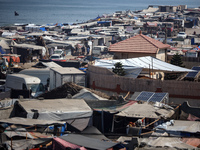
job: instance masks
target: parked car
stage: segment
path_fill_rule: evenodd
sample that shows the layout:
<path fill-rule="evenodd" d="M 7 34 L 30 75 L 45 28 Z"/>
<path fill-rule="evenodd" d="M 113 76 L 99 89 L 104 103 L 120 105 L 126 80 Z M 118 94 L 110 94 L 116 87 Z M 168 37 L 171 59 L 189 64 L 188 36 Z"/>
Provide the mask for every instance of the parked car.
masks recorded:
<path fill-rule="evenodd" d="M 64 58 L 62 55 L 58 54 L 52 54 L 50 58 L 50 60 L 63 60 Z"/>
<path fill-rule="evenodd" d="M 177 36 L 177 38 L 183 38 L 183 39 L 187 37 L 187 34 L 184 32 L 179 32 Z"/>
<path fill-rule="evenodd" d="M 87 56 L 82 60 L 87 61 L 94 61 L 96 59 L 100 59 L 100 58 L 93 56 L 87 55 L 89 56 Z"/>
<path fill-rule="evenodd" d="M 64 56 L 64 53 L 62 49 L 59 49 L 55 50 L 53 54 L 59 54 L 63 56 Z"/>

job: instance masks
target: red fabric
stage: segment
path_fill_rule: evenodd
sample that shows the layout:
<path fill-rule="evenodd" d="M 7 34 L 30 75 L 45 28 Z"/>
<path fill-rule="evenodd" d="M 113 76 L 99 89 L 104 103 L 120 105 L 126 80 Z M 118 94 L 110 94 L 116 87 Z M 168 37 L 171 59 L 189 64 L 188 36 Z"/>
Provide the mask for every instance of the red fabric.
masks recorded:
<path fill-rule="evenodd" d="M 10 57 L 12 58 L 13 62 L 15 62 L 19 63 L 20 61 L 19 57 L 12 56 L 4 56 L 4 59 L 5 57 L 8 61 L 9 63 L 10 61 Z"/>
<path fill-rule="evenodd" d="M 193 121 L 200 120 L 200 118 L 197 117 L 191 114 L 189 114 L 187 120 Z"/>
<path fill-rule="evenodd" d="M 82 150 L 87 150 L 83 147 L 81 147 L 77 145 L 70 143 L 57 137 L 58 138 L 53 138 L 53 150 L 64 150 L 68 147 L 72 148 L 73 149 L 80 148 Z"/>

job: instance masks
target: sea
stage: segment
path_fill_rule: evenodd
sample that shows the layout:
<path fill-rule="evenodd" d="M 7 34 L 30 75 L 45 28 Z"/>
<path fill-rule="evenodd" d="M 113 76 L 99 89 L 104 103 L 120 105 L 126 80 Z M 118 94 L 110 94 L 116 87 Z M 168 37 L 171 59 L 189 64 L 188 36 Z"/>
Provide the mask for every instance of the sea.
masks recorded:
<path fill-rule="evenodd" d="M 200 7 L 200 0 L 0 0 L 0 26 L 4 26 L 16 24 L 32 24 L 41 25 L 57 23 L 66 23 L 70 24 L 75 23 L 81 23 L 105 14 L 111 14 L 117 11 L 131 10 L 133 11 L 145 9 L 150 5 L 169 5 L 173 6 L 182 5 L 187 5 L 188 8 L 193 8 Z M 15 16 L 14 14 L 15 10 L 20 16 Z"/>

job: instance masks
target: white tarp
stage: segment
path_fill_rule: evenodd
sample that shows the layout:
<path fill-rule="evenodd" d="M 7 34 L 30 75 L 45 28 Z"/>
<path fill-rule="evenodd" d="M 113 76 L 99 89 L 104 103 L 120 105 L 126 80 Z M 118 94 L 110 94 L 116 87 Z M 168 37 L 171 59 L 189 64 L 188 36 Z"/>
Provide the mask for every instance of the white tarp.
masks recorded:
<path fill-rule="evenodd" d="M 95 66 L 103 67 L 109 69 L 111 69 L 115 67 L 114 65 L 116 64 L 114 63 L 121 62 L 122 64 L 126 74 L 125 76 L 128 77 L 137 78 L 138 74 L 139 75 L 143 68 L 141 67 L 132 65 L 130 61 L 128 59 L 114 60 L 110 60 L 96 59 L 95 62 Z"/>
<path fill-rule="evenodd" d="M 82 89 L 81 91 L 80 89 L 80 92 L 76 94 L 71 98 L 76 99 L 92 100 L 109 100 L 104 98 L 103 98 L 91 92 L 86 89 Z"/>
<path fill-rule="evenodd" d="M 147 57 L 142 57 L 126 59 L 112 60 L 99 60 L 101 59 L 95 60 L 95 66 L 105 67 L 108 68 L 112 68 L 116 62 L 121 62 L 123 66 L 124 69 L 137 69 L 141 68 L 146 69 L 153 69 L 154 71 L 167 72 L 194 72 L 194 70 L 189 69 L 181 67 L 174 65 L 168 63 L 158 59 L 150 56 L 145 56 Z"/>

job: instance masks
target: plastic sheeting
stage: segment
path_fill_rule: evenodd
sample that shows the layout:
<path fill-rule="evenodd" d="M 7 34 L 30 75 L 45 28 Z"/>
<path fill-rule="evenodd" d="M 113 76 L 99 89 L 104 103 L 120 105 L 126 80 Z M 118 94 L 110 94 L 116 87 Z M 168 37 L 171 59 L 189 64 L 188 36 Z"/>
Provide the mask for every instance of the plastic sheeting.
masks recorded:
<path fill-rule="evenodd" d="M 6 100 L 1 100 L 0 103 L 0 108 L 5 108 L 13 106 L 14 104 L 17 100 L 18 99 L 8 99 Z"/>
<path fill-rule="evenodd" d="M 45 120 L 46 121 L 42 120 L 36 119 L 23 118 L 17 117 L 12 117 L 14 118 L 5 119 L 1 119 L 0 121 L 1 123 L 5 123 L 19 125 L 24 125 L 28 126 L 37 125 L 46 125 L 44 126 L 52 125 L 56 125 L 54 124 L 58 125 L 62 125 L 66 122 L 57 121 Z"/>
<path fill-rule="evenodd" d="M 161 137 L 157 138 L 145 138 L 140 142 L 146 143 L 147 145 L 152 147 L 153 150 L 153 147 L 159 147 L 165 149 L 167 147 L 179 149 L 194 149 L 195 147 L 188 145 L 183 142 L 182 142 L 180 138 L 166 137 Z"/>
<path fill-rule="evenodd" d="M 109 69 L 111 69 L 115 67 L 114 65 L 116 64 L 114 63 L 121 62 L 122 64 L 126 74 L 125 76 L 128 77 L 137 78 L 138 74 L 139 75 L 143 68 L 141 67 L 132 65 L 130 61 L 128 59 L 114 60 L 108 60 L 96 59 L 95 62 L 95 66 L 103 67 Z"/>
<path fill-rule="evenodd" d="M 20 115 L 24 115 L 26 112 L 27 114 L 28 115 L 23 117 L 31 118 L 32 119 L 37 112 L 38 116 L 37 119 L 44 120 L 57 120 L 61 121 L 73 119 L 86 118 L 90 118 L 92 115 L 92 109 L 88 106 L 84 100 L 66 99 L 55 99 L 53 100 L 34 100 L 20 101 L 18 105 L 22 107 L 23 108 L 25 112 L 18 112 L 17 108 L 19 107 L 17 106 L 13 109 L 17 109 L 14 111 L 13 112 L 13 117 L 19 116 Z"/>
<path fill-rule="evenodd" d="M 92 100 L 107 100 L 107 99 L 100 97 L 97 95 L 85 89 L 82 89 L 80 92 L 72 97 L 73 99 L 77 99 Z"/>
<path fill-rule="evenodd" d="M 78 145 L 84 146 L 86 148 L 92 149 L 105 150 L 114 146 L 118 144 L 119 143 L 115 143 L 106 141 L 98 140 L 100 139 L 91 138 L 84 136 L 76 134 L 69 134 L 59 137 L 60 138 L 68 142 Z"/>
<path fill-rule="evenodd" d="M 143 104 L 134 103 L 134 104 L 130 106 L 124 110 L 117 114 L 115 115 L 120 116 L 127 117 L 140 118 L 144 118 L 142 117 L 148 118 L 152 118 L 156 119 L 162 117 L 168 118 L 172 116 L 174 114 L 174 110 L 169 110 L 161 108 L 154 107 L 153 105 L 145 103 Z"/>
<path fill-rule="evenodd" d="M 194 72 L 194 70 L 189 69 L 173 65 L 150 56 L 145 56 L 147 57 L 142 57 L 126 59 L 112 60 L 95 60 L 95 66 L 97 66 L 104 67 L 109 69 L 113 68 L 115 63 L 120 62 L 122 63 L 124 69 L 127 70 L 135 70 L 135 77 L 137 73 L 141 72 L 142 69 L 153 69 L 154 71 L 167 72 Z"/>
<path fill-rule="evenodd" d="M 170 122 L 163 123 L 162 125 L 157 126 L 157 128 L 166 129 L 164 130 L 170 131 L 179 132 L 177 131 L 182 132 L 186 132 L 195 133 L 200 132 L 200 123 L 197 121 L 187 121 L 179 120 L 175 120 L 174 119 L 173 124 L 172 126 Z"/>

